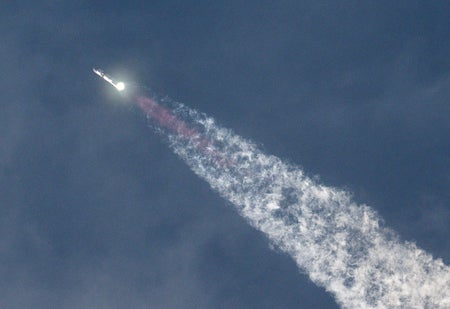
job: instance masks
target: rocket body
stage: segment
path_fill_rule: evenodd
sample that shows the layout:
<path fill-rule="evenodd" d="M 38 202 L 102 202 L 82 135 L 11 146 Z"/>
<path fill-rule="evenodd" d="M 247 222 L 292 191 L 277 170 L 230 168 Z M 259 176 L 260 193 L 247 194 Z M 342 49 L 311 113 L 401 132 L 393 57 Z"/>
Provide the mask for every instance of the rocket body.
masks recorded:
<path fill-rule="evenodd" d="M 119 81 L 119 82 L 116 81 L 108 75 L 104 73 L 101 69 L 94 68 L 92 69 L 94 73 L 103 79 L 118 90 L 118 91 L 122 91 L 125 89 L 125 85 L 124 83 Z"/>

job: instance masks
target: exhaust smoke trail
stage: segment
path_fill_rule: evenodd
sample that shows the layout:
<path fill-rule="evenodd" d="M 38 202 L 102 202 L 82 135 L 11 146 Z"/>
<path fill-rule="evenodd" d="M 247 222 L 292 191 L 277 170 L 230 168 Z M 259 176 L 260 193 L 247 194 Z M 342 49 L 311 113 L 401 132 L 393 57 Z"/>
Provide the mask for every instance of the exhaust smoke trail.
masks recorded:
<path fill-rule="evenodd" d="M 265 154 L 253 143 L 216 124 L 214 120 L 179 103 L 168 102 L 175 107 L 170 109 L 158 103 L 156 98 L 137 97 L 136 102 L 158 130 L 169 142 L 170 146 L 190 167 L 197 175 L 206 180 L 215 191 L 232 203 L 240 214 L 255 228 L 263 232 L 274 245 L 290 255 L 295 261 L 300 269 L 308 274 L 311 280 L 334 295 L 337 302 L 344 308 L 450 308 L 450 268 L 439 259 L 433 259 L 431 255 L 420 249 L 413 243 L 400 241 L 395 233 L 382 225 L 382 221 L 376 212 L 366 205 L 356 205 L 347 192 L 320 184 L 305 175 L 299 167 L 283 162 L 279 158 Z"/>

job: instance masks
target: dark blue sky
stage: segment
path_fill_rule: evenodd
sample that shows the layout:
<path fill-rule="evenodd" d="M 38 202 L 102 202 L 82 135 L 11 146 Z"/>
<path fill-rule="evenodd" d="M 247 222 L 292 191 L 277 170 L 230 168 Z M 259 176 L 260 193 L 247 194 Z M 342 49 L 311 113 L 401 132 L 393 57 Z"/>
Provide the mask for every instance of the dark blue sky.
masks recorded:
<path fill-rule="evenodd" d="M 256 142 L 267 152 L 302 166 L 309 175 L 319 175 L 323 183 L 353 191 L 355 200 L 373 206 L 402 239 L 416 241 L 419 246 L 450 264 L 450 59 L 450 5 L 448 1 L 112 1 L 47 1 L 0 4 L 0 67 L 2 74 L 0 90 L 0 307 L 131 308 L 337 308 L 332 296 L 311 283 L 287 255 L 271 249 L 264 236 L 250 227 L 233 208 L 192 173 L 148 127 L 143 116 L 131 107 L 123 106 L 113 90 L 91 73 L 92 66 L 99 66 L 112 75 L 143 84 L 216 118 L 219 123 Z"/>

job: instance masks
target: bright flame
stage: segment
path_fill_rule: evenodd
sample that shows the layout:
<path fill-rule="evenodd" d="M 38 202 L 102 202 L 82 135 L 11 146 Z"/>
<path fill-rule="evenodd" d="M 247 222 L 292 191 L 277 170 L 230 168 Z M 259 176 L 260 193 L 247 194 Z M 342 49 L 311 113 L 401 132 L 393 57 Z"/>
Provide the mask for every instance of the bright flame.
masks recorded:
<path fill-rule="evenodd" d="M 122 82 L 118 82 L 115 86 L 118 91 L 123 91 L 125 88 L 125 84 Z"/>

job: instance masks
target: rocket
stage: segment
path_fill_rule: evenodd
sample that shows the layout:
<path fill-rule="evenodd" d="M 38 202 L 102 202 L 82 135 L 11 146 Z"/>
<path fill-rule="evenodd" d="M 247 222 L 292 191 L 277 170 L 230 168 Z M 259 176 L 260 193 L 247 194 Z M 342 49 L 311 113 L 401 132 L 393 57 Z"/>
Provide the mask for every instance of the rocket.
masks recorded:
<path fill-rule="evenodd" d="M 108 75 L 104 73 L 101 69 L 94 68 L 92 69 L 94 73 L 103 79 L 117 89 L 119 92 L 124 90 L 125 89 L 125 85 L 124 83 L 119 81 L 119 82 L 116 81 Z"/>

